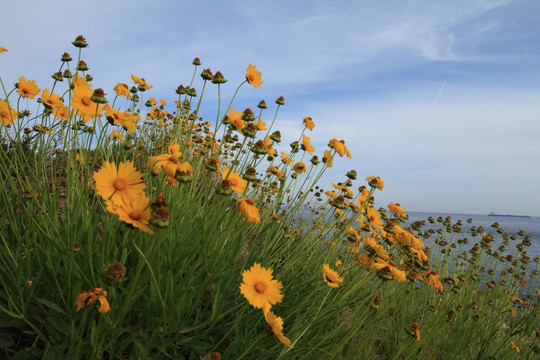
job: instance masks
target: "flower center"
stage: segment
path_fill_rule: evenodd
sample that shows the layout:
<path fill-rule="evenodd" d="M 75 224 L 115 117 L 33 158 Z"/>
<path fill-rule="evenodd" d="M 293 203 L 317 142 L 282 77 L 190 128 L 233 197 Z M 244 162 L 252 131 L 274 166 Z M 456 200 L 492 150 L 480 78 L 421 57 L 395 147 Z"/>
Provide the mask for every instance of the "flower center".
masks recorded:
<path fill-rule="evenodd" d="M 140 213 L 136 212 L 131 212 L 130 214 L 129 212 L 129 217 L 133 220 L 137 221 L 141 219 Z"/>
<path fill-rule="evenodd" d="M 171 157 L 170 155 L 169 162 L 170 162 L 174 164 L 178 164 L 179 162 L 177 158 L 173 155 Z"/>
<path fill-rule="evenodd" d="M 122 191 L 126 189 L 128 185 L 125 179 L 122 178 L 118 178 L 114 180 L 113 184 L 114 188 L 118 191 Z"/>
<path fill-rule="evenodd" d="M 86 106 L 89 106 L 91 103 L 91 101 L 89 97 L 86 96 L 81 98 L 81 102 Z"/>
<path fill-rule="evenodd" d="M 257 293 L 262 294 L 266 291 L 267 287 L 267 286 L 264 282 L 258 281 L 260 282 L 256 282 L 254 286 Z"/>

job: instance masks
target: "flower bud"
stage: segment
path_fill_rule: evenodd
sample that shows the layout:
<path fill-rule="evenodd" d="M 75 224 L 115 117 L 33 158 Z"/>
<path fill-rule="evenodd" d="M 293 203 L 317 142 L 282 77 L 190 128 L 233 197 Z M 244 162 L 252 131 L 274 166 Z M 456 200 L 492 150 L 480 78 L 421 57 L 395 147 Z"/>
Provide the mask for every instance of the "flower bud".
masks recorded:
<path fill-rule="evenodd" d="M 275 103 L 279 105 L 284 105 L 284 98 L 285 97 L 281 96 L 279 98 L 275 100 Z"/>
<path fill-rule="evenodd" d="M 276 141 L 274 142 L 280 143 L 281 141 L 281 135 L 279 131 L 276 131 L 269 136 L 271 140 Z"/>
<path fill-rule="evenodd" d="M 356 180 L 357 176 L 357 172 L 354 170 L 349 170 L 351 171 L 347 172 L 346 176 L 350 179 L 352 180 Z"/>
<path fill-rule="evenodd" d="M 241 131 L 244 136 L 252 138 L 256 138 L 255 137 L 257 131 L 257 129 L 254 124 L 254 123 L 250 122 L 252 123 L 248 123 Z"/>
<path fill-rule="evenodd" d="M 63 81 L 62 72 L 57 72 L 52 75 L 52 78 L 57 81 Z"/>
<path fill-rule="evenodd" d="M 85 78 L 87 82 L 91 82 L 93 79 L 93 78 L 90 74 L 86 74 Z"/>
<path fill-rule="evenodd" d="M 86 63 L 82 60 L 80 60 L 77 66 L 77 70 L 80 71 L 84 71 L 82 72 L 89 70 L 89 68 Z"/>
<path fill-rule="evenodd" d="M 318 156 L 314 155 L 311 159 L 310 162 L 314 165 L 316 166 L 317 165 L 320 163 L 320 159 L 319 161 Z"/>
<path fill-rule="evenodd" d="M 298 141 L 294 141 L 296 142 L 290 143 L 291 151 L 291 153 L 297 153 L 299 150 L 299 145 Z"/>
<path fill-rule="evenodd" d="M 266 154 L 267 152 L 263 141 L 262 140 L 258 140 L 253 146 L 250 150 L 255 153 L 258 154 Z"/>
<path fill-rule="evenodd" d="M 103 271 L 101 275 L 102 279 L 106 284 L 111 286 L 120 284 L 124 281 L 125 277 L 126 268 L 119 262 L 113 264 L 109 264 Z"/>
<path fill-rule="evenodd" d="M 72 78 L 72 74 L 70 70 L 68 69 L 67 69 L 63 72 L 62 76 L 65 78 Z"/>
<path fill-rule="evenodd" d="M 215 191 L 218 195 L 228 196 L 232 194 L 233 190 L 229 180 L 223 180 L 217 187 Z"/>
<path fill-rule="evenodd" d="M 88 46 L 88 45 L 85 38 L 81 35 L 80 35 L 75 38 L 75 39 L 72 43 L 75 47 L 82 48 L 84 48 Z"/>
<path fill-rule="evenodd" d="M 214 75 L 211 80 L 212 83 L 217 84 L 221 84 L 227 82 L 223 75 L 220 71 L 217 71 Z"/>
<path fill-rule="evenodd" d="M 265 109 L 267 108 L 267 104 L 266 104 L 265 100 L 261 100 L 258 104 L 257 107 L 261 109 Z"/>
<path fill-rule="evenodd" d="M 162 228 L 168 227 L 170 224 L 170 215 L 168 212 L 165 208 L 166 207 L 160 207 L 152 213 L 152 215 L 149 221 L 151 224 L 157 227 Z"/>
<path fill-rule="evenodd" d="M 104 91 L 100 88 L 94 90 L 92 95 L 90 98 L 90 100 L 96 103 L 101 104 L 107 103 L 107 100 L 106 100 Z"/>
<path fill-rule="evenodd" d="M 197 57 L 193 60 L 192 64 L 196 66 L 200 66 L 201 64 L 201 62 L 199 58 Z"/>
<path fill-rule="evenodd" d="M 61 57 L 61 61 L 66 62 L 72 61 L 72 59 L 70 55 L 66 52 L 64 52 Z"/>
<path fill-rule="evenodd" d="M 196 89 L 195 88 L 191 88 L 187 87 L 186 89 L 186 93 L 188 96 L 195 97 L 197 96 L 196 91 Z"/>
<path fill-rule="evenodd" d="M 248 181 L 255 181 L 257 180 L 256 175 L 256 169 L 252 168 L 254 167 L 251 167 L 247 168 L 245 173 L 242 176 L 242 178 Z"/>
<path fill-rule="evenodd" d="M 246 122 L 250 122 L 255 120 L 255 116 L 251 109 L 250 108 L 246 108 L 242 114 L 241 119 L 245 121 Z"/>
<path fill-rule="evenodd" d="M 202 71 L 201 76 L 204 80 L 212 80 L 213 76 L 213 75 L 210 69 L 206 69 Z"/>

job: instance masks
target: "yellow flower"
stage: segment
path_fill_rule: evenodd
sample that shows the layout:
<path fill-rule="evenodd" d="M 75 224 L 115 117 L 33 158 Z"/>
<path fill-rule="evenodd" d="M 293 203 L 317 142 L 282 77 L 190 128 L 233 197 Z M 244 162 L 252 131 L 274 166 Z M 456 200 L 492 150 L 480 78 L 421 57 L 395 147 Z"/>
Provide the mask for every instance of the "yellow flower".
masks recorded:
<path fill-rule="evenodd" d="M 409 325 L 409 331 L 413 334 L 414 334 L 418 343 L 420 341 L 420 337 L 419 324 L 415 322 L 414 322 Z"/>
<path fill-rule="evenodd" d="M 382 220 L 380 219 L 380 215 L 378 211 L 372 206 L 367 207 L 367 216 L 369 221 L 373 228 L 382 229 Z"/>
<path fill-rule="evenodd" d="M 261 72 L 257 71 L 256 66 L 250 64 L 247 69 L 246 80 L 253 86 L 258 88 L 263 83 L 261 79 Z"/>
<path fill-rule="evenodd" d="M 399 203 L 395 203 L 395 205 L 392 201 L 392 203 L 388 204 L 388 208 L 391 212 L 396 213 L 403 217 L 404 218 L 406 218 L 406 213 L 400 205 Z"/>
<path fill-rule="evenodd" d="M 60 98 L 58 94 L 52 93 L 54 94 L 50 94 L 49 89 L 44 89 L 41 97 L 44 105 L 48 106 L 52 108 L 57 108 L 63 106 L 63 99 Z"/>
<path fill-rule="evenodd" d="M 263 309 L 263 311 L 268 311 L 271 307 L 273 305 L 282 301 L 283 295 L 281 294 L 282 284 L 280 281 L 273 279 L 273 270 L 262 267 L 259 263 L 255 263 L 252 267 L 242 273 L 242 282 L 240 286 L 240 291 L 252 306 L 259 309 Z"/>
<path fill-rule="evenodd" d="M 306 171 L 307 169 L 306 164 L 302 162 L 301 161 L 293 165 L 293 171 L 297 173 L 298 174 L 300 174 Z"/>
<path fill-rule="evenodd" d="M 163 154 L 155 156 L 149 156 L 147 166 L 153 166 L 153 170 L 157 172 L 162 166 L 166 174 L 169 177 L 174 177 L 177 171 L 180 164 L 177 156 L 169 154 Z"/>
<path fill-rule="evenodd" d="M 147 225 L 149 220 L 151 217 L 151 212 L 148 207 L 149 199 L 142 191 L 138 196 L 138 197 L 128 204 L 124 203 L 119 205 L 115 204 L 111 201 L 106 200 L 107 211 L 118 216 L 120 221 L 127 223 L 143 231 L 153 235 L 154 233 Z"/>
<path fill-rule="evenodd" d="M 302 134 L 302 139 L 303 137 L 302 144 L 303 146 L 307 152 L 311 155 L 313 155 L 315 151 L 315 148 L 311 145 L 310 140 L 310 138 Z"/>
<path fill-rule="evenodd" d="M 412 234 L 412 233 L 406 230 L 402 229 L 399 225 L 395 225 L 394 228 L 394 236 L 396 240 L 397 241 L 401 244 L 407 246 L 409 246 L 414 249 L 422 249 L 424 246 L 423 242 Z"/>
<path fill-rule="evenodd" d="M 182 155 L 180 151 L 180 145 L 175 143 L 174 139 L 169 145 L 168 148 L 168 153 L 177 157 L 181 157 Z"/>
<path fill-rule="evenodd" d="M 440 292 L 444 292 L 444 289 L 442 284 L 439 279 L 439 277 L 435 271 L 429 271 L 424 274 L 425 279 L 427 284 L 435 289 Z"/>
<path fill-rule="evenodd" d="M 18 79 L 17 88 L 18 88 L 17 93 L 22 97 L 33 99 L 34 99 L 36 95 L 40 93 L 40 88 L 37 86 L 35 81 L 33 80 L 27 80 L 23 77 L 22 76 Z"/>
<path fill-rule="evenodd" d="M 246 217 L 249 222 L 252 222 L 257 224 L 260 223 L 260 217 L 258 209 L 254 205 L 253 200 L 243 197 L 241 197 L 236 200 L 236 207 L 238 211 Z"/>
<path fill-rule="evenodd" d="M 9 51 L 5 48 L 0 46 L 0 53 L 3 53 Z"/>
<path fill-rule="evenodd" d="M 0 100 L 0 123 L 4 125 L 10 125 L 14 122 L 13 121 L 17 119 L 17 111 L 13 109 L 10 107 L 8 102 L 1 99 Z"/>
<path fill-rule="evenodd" d="M 350 159 L 351 158 L 351 154 L 349 150 L 345 145 L 345 141 L 343 140 L 331 139 L 328 144 L 328 146 L 334 150 L 342 157 L 345 155 Z"/>
<path fill-rule="evenodd" d="M 235 127 L 236 129 L 240 131 L 241 130 L 245 127 L 245 123 L 244 122 L 241 118 L 242 116 L 242 112 L 240 112 L 236 111 L 236 108 L 232 108 L 234 109 L 229 109 L 228 117 L 230 121 Z"/>
<path fill-rule="evenodd" d="M 284 152 L 281 152 L 281 154 L 282 162 L 288 165 L 289 165 L 294 161 L 288 157 L 290 156 Z"/>
<path fill-rule="evenodd" d="M 131 160 L 119 164 L 118 169 L 114 162 L 105 161 L 99 171 L 94 172 L 93 176 L 98 194 L 105 199 L 110 200 L 117 205 L 128 204 L 140 197 L 146 187 L 142 179 L 142 173 L 135 169 Z"/>
<path fill-rule="evenodd" d="M 130 115 L 127 111 L 122 112 L 122 111 L 113 108 L 108 105 L 110 104 L 105 104 L 104 107 L 105 111 L 105 115 L 108 121 L 114 125 L 122 125 L 122 126 L 127 122 L 129 121 Z"/>
<path fill-rule="evenodd" d="M 228 168 L 223 169 L 222 173 L 221 173 L 223 180 L 227 180 L 229 183 L 232 189 L 237 193 L 243 193 L 245 190 L 247 186 L 247 181 L 240 176 L 238 172 L 230 171 L 230 167 L 226 167 Z"/>
<path fill-rule="evenodd" d="M 313 130 L 313 129 L 315 126 L 314 122 L 313 122 L 311 117 L 304 117 L 303 122 L 304 126 L 309 130 Z"/>
<path fill-rule="evenodd" d="M 271 328 L 272 331 L 277 338 L 281 342 L 288 347 L 292 349 L 294 347 L 289 339 L 283 335 L 283 322 L 282 318 L 277 316 L 271 311 L 264 312 L 265 319 Z"/>
<path fill-rule="evenodd" d="M 70 111 L 69 107 L 65 106 L 63 106 L 59 108 L 54 110 L 54 113 L 57 118 L 64 120 L 68 120 L 68 119 L 70 115 Z"/>
<path fill-rule="evenodd" d="M 153 86 L 148 84 L 144 78 L 140 78 L 132 74 L 131 77 L 135 84 L 137 84 L 143 86 L 148 90 L 152 88 Z"/>
<path fill-rule="evenodd" d="M 333 156 L 330 151 L 326 150 L 324 150 L 323 157 L 323 162 L 324 162 L 326 167 L 328 168 L 332 167 L 333 161 Z"/>
<path fill-rule="evenodd" d="M 128 85 L 124 83 L 120 83 L 120 81 L 113 89 L 115 92 L 117 96 L 125 96 L 128 101 L 131 96 L 131 94 Z"/>
<path fill-rule="evenodd" d="M 254 123 L 257 128 L 259 131 L 263 131 L 266 130 L 266 125 L 261 118 L 254 122 L 256 123 Z"/>
<path fill-rule="evenodd" d="M 323 267 L 323 277 L 328 286 L 336 288 L 340 286 L 339 285 L 343 283 L 344 279 L 334 270 L 329 267 L 329 264 L 324 264 Z"/>
<path fill-rule="evenodd" d="M 83 121 L 86 122 L 95 116 L 98 117 L 101 113 L 101 106 L 90 99 L 93 93 L 90 86 L 85 78 L 79 77 L 74 76 L 73 81 L 74 79 L 73 99 L 71 103 L 72 106 L 79 116 L 83 116 Z"/>
<path fill-rule="evenodd" d="M 512 341 L 510 341 L 510 344 L 511 348 L 515 350 L 515 351 L 519 353 L 520 351 L 519 347 Z"/>
<path fill-rule="evenodd" d="M 386 260 L 389 258 L 389 254 L 383 247 L 383 246 L 377 243 L 376 240 L 371 237 L 366 237 L 362 239 L 363 242 L 365 247 L 372 253 L 384 260 Z"/>
<path fill-rule="evenodd" d="M 83 291 L 76 297 L 75 302 L 77 306 L 76 312 L 80 310 L 86 306 L 89 305 L 97 300 L 100 304 L 99 313 L 105 313 L 110 311 L 110 306 L 106 298 L 107 292 L 100 288 L 95 288 L 89 291 Z"/>
<path fill-rule="evenodd" d="M 266 171 L 267 173 L 271 173 L 275 175 L 278 179 L 282 179 L 284 177 L 285 173 L 280 171 L 279 170 L 276 166 L 270 166 Z"/>
<path fill-rule="evenodd" d="M 377 176 L 370 176 L 366 178 L 365 181 L 367 181 L 370 186 L 376 188 L 380 190 L 383 190 L 384 186 L 384 184 L 383 180 L 379 179 L 381 178 Z"/>

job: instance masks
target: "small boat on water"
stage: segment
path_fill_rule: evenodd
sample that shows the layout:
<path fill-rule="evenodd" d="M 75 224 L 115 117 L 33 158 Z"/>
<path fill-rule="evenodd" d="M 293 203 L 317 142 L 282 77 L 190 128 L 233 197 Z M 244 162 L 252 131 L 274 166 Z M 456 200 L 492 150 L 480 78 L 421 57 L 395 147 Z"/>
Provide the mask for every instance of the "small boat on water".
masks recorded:
<path fill-rule="evenodd" d="M 530 218 L 530 216 L 526 215 L 519 215 L 501 214 L 497 214 L 492 211 L 492 212 L 489 213 L 488 216 L 492 216 L 507 217 L 517 217 L 526 218 Z"/>

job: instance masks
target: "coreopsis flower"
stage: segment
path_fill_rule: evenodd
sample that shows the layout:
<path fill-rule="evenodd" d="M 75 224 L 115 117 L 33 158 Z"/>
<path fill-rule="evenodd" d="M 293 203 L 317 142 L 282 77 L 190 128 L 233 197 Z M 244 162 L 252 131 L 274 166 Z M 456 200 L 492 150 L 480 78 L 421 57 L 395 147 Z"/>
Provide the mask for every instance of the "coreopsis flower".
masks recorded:
<path fill-rule="evenodd" d="M 428 257 L 424 251 L 420 249 L 415 249 L 417 248 L 409 247 L 407 251 L 412 254 L 416 256 L 420 262 L 424 262 L 428 261 Z"/>
<path fill-rule="evenodd" d="M 78 115 L 83 117 L 83 121 L 86 122 L 95 116 L 100 116 L 101 112 L 101 106 L 91 100 L 93 93 L 91 89 L 90 84 L 84 78 L 80 77 L 74 77 L 73 99 L 71 103 L 72 107 L 76 111 Z"/>
<path fill-rule="evenodd" d="M 236 207 L 239 212 L 246 217 L 249 222 L 252 222 L 257 224 L 260 223 L 260 217 L 258 209 L 254 205 L 253 200 L 243 197 L 241 197 L 236 200 Z"/>
<path fill-rule="evenodd" d="M 382 245 L 378 244 L 376 240 L 374 238 L 370 237 L 366 237 L 362 239 L 362 240 L 367 250 L 371 253 L 384 260 L 387 260 L 389 257 L 389 253 L 384 249 Z"/>
<path fill-rule="evenodd" d="M 14 122 L 13 121 L 17 119 L 17 110 L 13 109 L 10 107 L 8 102 L 1 99 L 0 100 L 0 123 L 4 125 L 10 125 Z"/>
<path fill-rule="evenodd" d="M 173 140 L 169 145 L 168 148 L 168 153 L 177 157 L 181 157 L 182 155 L 180 151 L 180 145 L 178 144 Z"/>
<path fill-rule="evenodd" d="M 49 89 L 44 89 L 42 93 L 41 98 L 43 102 L 43 104 L 51 108 L 58 108 L 62 106 L 63 106 L 63 99 L 60 98 L 59 95 L 54 93 L 50 94 L 50 93 Z"/>
<path fill-rule="evenodd" d="M 421 341 L 420 340 L 420 336 L 419 325 L 417 322 L 412 322 L 408 327 L 409 333 L 410 333 L 416 337 L 417 342 Z"/>
<path fill-rule="evenodd" d="M 345 145 L 345 141 L 343 140 L 338 140 L 333 138 L 329 141 L 328 146 L 334 150 L 337 151 L 335 152 L 341 156 L 339 157 L 343 157 L 343 155 L 346 155 L 349 159 L 351 158 L 351 154 L 349 150 Z"/>
<path fill-rule="evenodd" d="M 290 156 L 284 152 L 281 152 L 281 156 L 282 162 L 288 165 L 289 165 L 294 161 L 288 157 Z"/>
<path fill-rule="evenodd" d="M 135 84 L 142 86 L 149 90 L 150 89 L 154 86 L 148 84 L 144 78 L 140 78 L 132 74 L 131 77 Z"/>
<path fill-rule="evenodd" d="M 399 203 L 395 203 L 395 205 L 392 201 L 392 203 L 388 204 L 388 208 L 391 212 L 396 213 L 403 217 L 404 218 L 406 218 L 406 213 L 400 205 Z"/>
<path fill-rule="evenodd" d="M 33 99 L 34 99 L 36 95 L 40 93 L 40 88 L 37 86 L 35 81 L 33 80 L 27 80 L 23 77 L 22 76 L 18 79 L 17 88 L 18 88 L 17 93 L 22 97 Z"/>
<path fill-rule="evenodd" d="M 304 117 L 303 121 L 303 125 L 309 130 L 313 130 L 313 129 L 315 126 L 314 122 L 313 122 L 311 117 Z"/>
<path fill-rule="evenodd" d="M 97 300 L 100 304 L 99 313 L 105 313 L 110 311 L 110 306 L 106 298 L 107 292 L 100 288 L 95 288 L 89 291 L 83 291 L 76 297 L 75 302 L 77 308 L 76 310 L 77 312 L 86 306 L 88 306 L 93 303 Z"/>
<path fill-rule="evenodd" d="M 93 178 L 96 184 L 96 188 L 99 195 L 117 205 L 128 204 L 144 195 L 143 191 L 146 187 L 142 178 L 142 173 L 136 170 L 131 160 L 119 163 L 118 168 L 114 162 L 105 161 L 99 171 L 93 173 Z"/>
<path fill-rule="evenodd" d="M 444 292 L 444 289 L 442 284 L 439 279 L 439 277 L 436 272 L 432 270 L 425 273 L 424 276 L 426 283 L 438 291 L 442 293 Z"/>
<path fill-rule="evenodd" d="M 180 163 L 178 157 L 172 154 L 163 154 L 155 156 L 150 156 L 148 159 L 147 166 L 152 166 L 154 171 L 158 172 L 160 168 L 163 167 L 165 174 L 169 177 L 174 177 L 178 169 Z"/>
<path fill-rule="evenodd" d="M 306 171 L 307 169 L 306 164 L 301 161 L 293 165 L 293 171 L 298 174 L 300 174 Z"/>
<path fill-rule="evenodd" d="M 185 161 L 186 162 L 179 163 L 177 167 L 177 170 L 175 175 L 175 179 L 180 182 L 184 183 L 189 182 L 193 180 L 193 168 L 191 164 L 189 162 Z"/>
<path fill-rule="evenodd" d="M 0 53 L 3 53 L 9 51 L 5 48 L 0 46 Z"/>
<path fill-rule="evenodd" d="M 254 123 L 257 128 L 259 131 L 263 131 L 266 130 L 266 125 L 261 118 L 254 122 L 256 123 Z"/>
<path fill-rule="evenodd" d="M 255 263 L 250 269 L 243 271 L 242 276 L 242 282 L 240 286 L 240 291 L 252 306 L 259 309 L 263 309 L 263 311 L 268 311 L 274 305 L 282 301 L 283 297 L 281 290 L 283 286 L 280 281 L 273 279 L 273 270 L 262 267 L 259 263 Z"/>
<path fill-rule="evenodd" d="M 278 167 L 274 166 L 270 166 L 266 171 L 267 173 L 271 173 L 275 175 L 278 179 L 282 179 L 284 177 L 285 173 L 279 170 Z"/>
<path fill-rule="evenodd" d="M 306 151 L 311 155 L 313 155 L 315 151 L 315 148 L 311 145 L 310 140 L 310 138 L 302 134 L 302 145 L 305 150 Z"/>
<path fill-rule="evenodd" d="M 130 90 L 127 84 L 119 82 L 113 89 L 115 92 L 117 96 L 123 96 L 127 99 L 129 100 L 131 96 Z"/>
<path fill-rule="evenodd" d="M 383 190 L 384 186 L 384 184 L 383 180 L 379 179 L 381 178 L 377 176 L 370 176 L 366 178 L 365 181 L 367 181 L 370 186 L 376 188 L 380 190 Z"/>
<path fill-rule="evenodd" d="M 328 168 L 332 167 L 333 163 L 333 156 L 330 151 L 326 150 L 324 150 L 323 155 L 323 162 L 327 168 Z"/>
<path fill-rule="evenodd" d="M 283 322 L 282 318 L 277 316 L 271 311 L 264 312 L 265 319 L 270 327 L 275 336 L 279 339 L 278 340 L 291 349 L 294 348 L 290 341 L 283 333 Z"/>
<path fill-rule="evenodd" d="M 367 211 L 367 217 L 372 227 L 379 229 L 382 229 L 383 223 L 382 225 L 382 220 L 380 219 L 380 215 L 378 211 L 372 206 L 368 206 Z"/>
<path fill-rule="evenodd" d="M 515 351 L 519 353 L 520 351 L 519 347 L 512 341 L 510 341 L 510 347 L 515 350 Z"/>
<path fill-rule="evenodd" d="M 240 174 L 236 172 L 232 171 L 231 171 L 229 167 L 228 167 L 224 169 L 223 170 L 221 174 L 223 180 L 227 180 L 232 190 L 237 193 L 243 193 L 246 189 L 248 182 L 240 176 Z"/>
<path fill-rule="evenodd" d="M 386 280 L 391 279 L 395 280 L 399 282 L 405 282 L 407 281 L 405 272 L 401 270 L 397 269 L 396 264 L 392 261 L 387 262 L 381 259 L 377 258 L 375 261 L 370 264 L 370 268 L 374 268 L 377 270 L 377 274 L 381 277 Z"/>
<path fill-rule="evenodd" d="M 129 203 L 123 203 L 118 205 L 108 200 L 106 202 L 106 210 L 113 214 L 118 215 L 120 221 L 124 222 L 152 235 L 155 234 L 147 225 L 151 216 L 151 212 L 149 206 L 149 199 L 142 191 L 136 198 Z"/>
<path fill-rule="evenodd" d="M 424 246 L 423 242 L 415 236 L 410 232 L 401 228 L 399 225 L 394 225 L 394 236 L 396 240 L 397 241 L 401 244 L 405 246 L 410 246 L 411 248 L 418 249 L 422 249 Z"/>
<path fill-rule="evenodd" d="M 245 127 L 245 123 L 242 119 L 242 112 L 240 112 L 236 111 L 236 108 L 231 108 L 233 109 L 229 109 L 228 116 L 230 122 L 234 125 L 236 129 L 240 131 L 241 130 Z"/>
<path fill-rule="evenodd" d="M 257 71 L 256 66 L 250 64 L 247 69 L 246 78 L 247 81 L 253 86 L 258 88 L 263 83 L 261 79 L 261 72 Z"/>
<path fill-rule="evenodd" d="M 70 111 L 69 107 L 65 106 L 63 106 L 54 110 L 53 113 L 57 118 L 67 121 L 70 115 Z"/>
<path fill-rule="evenodd" d="M 337 272 L 329 267 L 329 264 L 324 264 L 323 267 L 323 276 L 324 280 L 328 285 L 328 286 L 336 288 L 340 286 L 340 284 L 342 284 L 344 280 Z"/>

